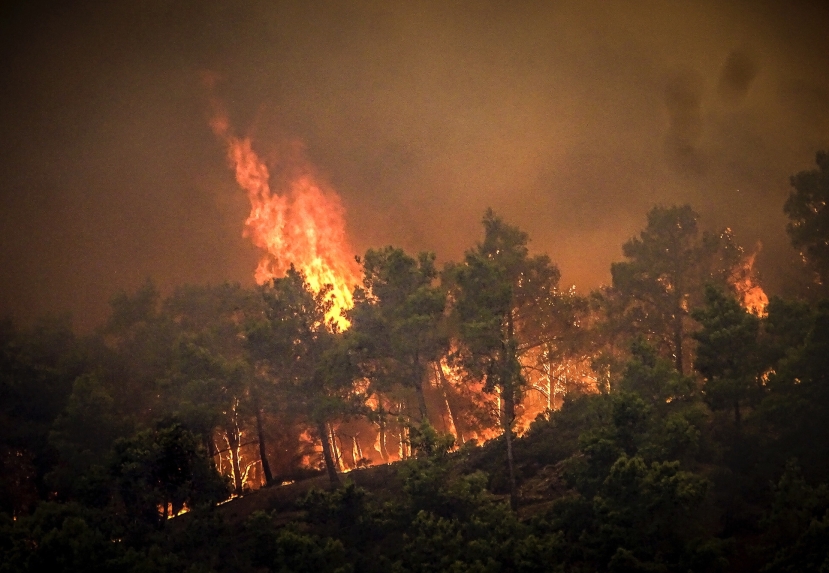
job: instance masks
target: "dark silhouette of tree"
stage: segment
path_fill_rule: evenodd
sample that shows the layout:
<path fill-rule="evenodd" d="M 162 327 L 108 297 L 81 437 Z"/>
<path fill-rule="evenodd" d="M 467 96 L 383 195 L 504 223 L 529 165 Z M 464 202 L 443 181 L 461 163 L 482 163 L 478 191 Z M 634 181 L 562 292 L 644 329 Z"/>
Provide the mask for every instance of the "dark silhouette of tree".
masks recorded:
<path fill-rule="evenodd" d="M 484 216 L 484 241 L 466 253 L 463 263 L 447 268 L 447 280 L 453 285 L 450 293 L 458 336 L 458 349 L 454 356 L 470 375 L 485 382 L 485 391 L 499 394 L 501 408 L 500 419 L 506 442 L 512 506 L 517 506 L 517 494 L 512 446 L 516 404 L 520 399 L 527 382 L 520 359 L 525 352 L 542 344 L 544 333 L 539 327 L 550 307 L 560 275 L 557 268 L 546 255 L 530 256 L 527 248 L 528 234 L 506 223 L 490 209 Z"/>
<path fill-rule="evenodd" d="M 175 326 L 167 313 L 163 313 L 161 307 L 161 295 L 153 283 L 148 279 L 133 295 L 121 292 L 111 299 L 112 314 L 101 332 L 104 345 L 101 358 L 107 378 L 107 386 L 114 401 L 116 410 L 123 415 L 130 417 L 134 425 L 151 424 L 159 411 L 163 411 L 163 402 L 156 383 L 166 377 L 174 361 L 174 351 L 177 334 Z"/>
<path fill-rule="evenodd" d="M 228 494 L 227 484 L 218 472 L 197 438 L 179 424 L 143 431 L 128 439 L 116 441 L 111 469 L 118 493 L 126 508 L 135 516 L 159 524 L 169 517 L 176 515 L 186 506 L 191 508 L 203 504 L 213 504 L 226 498 Z"/>
<path fill-rule="evenodd" d="M 829 153 L 820 150 L 816 155 L 817 169 L 801 171 L 790 178 L 790 182 L 794 190 L 789 196 L 784 206 L 784 211 L 790 220 L 786 228 L 794 247 L 799 250 L 801 255 L 815 273 L 817 282 L 825 287 L 829 282 L 829 206 Z"/>
<path fill-rule="evenodd" d="M 447 350 L 448 340 L 442 327 L 446 298 L 444 290 L 434 285 L 438 275 L 434 264 L 435 255 L 421 252 L 416 260 L 402 250 L 390 246 L 379 250 L 369 250 L 362 260 L 364 275 L 363 287 L 355 290 L 355 305 L 348 315 L 352 323 L 348 333 L 359 353 L 363 373 L 372 383 L 375 391 L 386 392 L 396 384 L 415 390 L 420 419 L 428 419 L 422 385 L 427 381 L 430 363 L 440 360 Z"/>
<path fill-rule="evenodd" d="M 747 404 L 756 404 L 761 396 L 760 378 L 762 365 L 758 337 L 761 319 L 742 308 L 738 301 L 712 285 L 708 285 L 705 292 L 706 304 L 692 312 L 693 317 L 703 327 L 692 335 L 698 344 L 694 367 L 706 379 L 703 391 L 707 402 L 713 410 L 732 409 L 736 428 L 740 428 L 742 418 L 741 407 Z"/>
<path fill-rule="evenodd" d="M 773 447 L 767 450 L 767 457 L 785 460 L 791 457 L 797 457 L 807 477 L 820 476 L 825 481 L 829 475 L 829 425 L 826 421 L 826 413 L 829 409 L 829 302 L 823 301 L 817 305 L 806 335 L 801 345 L 789 349 L 784 358 L 776 365 L 774 374 L 770 375 L 766 385 L 768 394 L 758 406 L 756 413 L 774 437 Z"/>
<path fill-rule="evenodd" d="M 742 257 L 742 249 L 735 245 L 727 230 L 718 236 L 707 233 L 700 234 L 698 227 L 698 215 L 687 205 L 668 207 L 655 206 L 647 215 L 647 225 L 640 235 L 623 244 L 623 254 L 629 260 L 611 264 L 613 294 L 621 308 L 616 311 L 619 326 L 633 334 L 644 335 L 663 352 L 672 358 L 678 372 L 684 373 L 689 351 L 687 344 L 690 330 L 689 315 L 691 309 L 701 303 L 704 286 L 708 281 L 726 287 L 734 269 Z"/>
<path fill-rule="evenodd" d="M 214 431 L 219 431 L 229 449 L 235 493 L 241 495 L 244 487 L 242 462 L 239 454 L 244 435 L 254 424 L 263 473 L 268 484 L 273 481 L 266 453 L 266 439 L 262 425 L 262 406 L 255 377 L 244 346 L 244 332 L 246 321 L 254 319 L 261 310 L 259 298 L 236 284 L 224 284 L 211 287 L 181 287 L 163 303 L 163 312 L 173 326 L 176 337 L 173 346 L 173 359 L 167 374 L 161 385 L 166 397 L 163 410 L 183 421 L 189 429 L 201 437 L 209 453 L 214 454 L 224 450 L 213 443 Z"/>
<path fill-rule="evenodd" d="M 325 288 L 318 293 L 313 293 L 301 273 L 291 267 L 283 278 L 276 279 L 261 289 L 264 305 L 262 317 L 252 322 L 248 329 L 248 347 L 257 367 L 258 375 L 265 377 L 269 384 L 260 386 L 269 393 L 266 399 L 280 402 L 282 408 L 301 414 L 316 433 L 321 443 L 326 468 L 332 485 L 339 483 L 327 428 L 331 421 L 357 411 L 360 398 L 354 395 L 354 374 L 347 348 L 333 322 L 327 322 L 325 317 L 332 305 L 329 290 Z"/>
<path fill-rule="evenodd" d="M 39 320 L 32 328 L 18 329 L 10 321 L 0 320 L 0 510 L 15 514 L 28 511 L 39 497 L 55 490 L 44 480 L 59 461 L 57 453 L 49 440 L 49 433 L 54 422 L 65 408 L 72 392 L 74 379 L 83 373 L 88 361 L 85 350 L 73 334 L 68 317 Z"/>
<path fill-rule="evenodd" d="M 117 439 L 131 434 L 134 430 L 128 419 L 115 410 L 113 400 L 106 386 L 97 374 L 83 374 L 76 379 L 65 409 L 54 422 L 49 437 L 49 443 L 60 453 L 60 462 L 49 474 L 49 482 L 64 498 L 91 497 L 102 498 L 99 477 L 104 471 L 112 446 Z"/>

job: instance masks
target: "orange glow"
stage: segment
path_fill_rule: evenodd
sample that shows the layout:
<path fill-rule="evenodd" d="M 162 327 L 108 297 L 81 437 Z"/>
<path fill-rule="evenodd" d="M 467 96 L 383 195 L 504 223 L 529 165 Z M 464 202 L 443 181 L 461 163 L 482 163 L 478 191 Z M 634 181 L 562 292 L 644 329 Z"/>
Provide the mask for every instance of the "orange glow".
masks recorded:
<path fill-rule="evenodd" d="M 591 356 L 579 356 L 560 358 L 554 361 L 546 360 L 541 352 L 536 355 L 531 353 L 523 358 L 526 367 L 533 363 L 536 368 L 527 368 L 525 372 L 528 382 L 523 397 L 517 409 L 515 428 L 516 434 L 520 436 L 524 434 L 539 415 L 548 416 L 551 411 L 560 409 L 567 394 L 574 392 L 589 394 L 598 393 L 597 377 L 591 366 Z"/>
<path fill-rule="evenodd" d="M 457 398 L 461 398 L 463 406 L 459 406 L 454 413 L 460 418 L 465 418 L 464 423 L 465 430 L 461 432 L 458 427 L 459 418 L 452 417 L 452 423 L 450 431 L 454 430 L 455 442 L 458 447 L 467 441 L 472 440 L 482 443 L 498 437 L 502 432 L 499 424 L 500 412 L 500 396 L 495 393 L 484 392 L 484 382 L 479 380 L 470 380 L 466 378 L 461 370 L 453 366 L 444 358 L 439 363 L 442 374 L 448 385 L 448 390 Z M 445 402 L 448 406 L 448 396 L 445 395 Z"/>
<path fill-rule="evenodd" d="M 229 162 L 234 170 L 237 183 L 246 191 L 251 205 L 251 211 L 245 223 L 243 235 L 264 252 L 254 274 L 257 284 L 264 284 L 273 279 L 283 276 L 291 264 L 303 273 L 310 287 L 316 292 L 330 284 L 333 307 L 326 316 L 342 330 L 350 325 L 340 312 L 353 306 L 352 289 L 360 280 L 359 269 L 346 236 L 344 210 L 338 195 L 314 176 L 312 168 L 305 161 L 288 158 L 299 164 L 287 173 L 279 173 L 284 181 L 278 190 L 271 189 L 271 174 L 267 166 L 253 149 L 250 137 L 240 138 L 232 134 L 228 117 L 217 108 L 210 122 L 213 132 L 226 143 Z"/>
<path fill-rule="evenodd" d="M 735 269 L 732 275 L 732 283 L 743 307 L 749 312 L 758 316 L 765 316 L 769 300 L 762 287 L 758 284 L 753 267 L 757 252 L 756 251 L 745 258 L 742 264 Z"/>
<path fill-rule="evenodd" d="M 182 508 L 176 513 L 173 512 L 173 507 L 172 503 L 167 503 L 167 519 L 172 519 L 179 516 L 189 512 L 190 508 L 185 504 L 183 504 Z M 164 514 L 165 509 L 163 505 L 158 506 L 158 510 L 160 514 Z"/>

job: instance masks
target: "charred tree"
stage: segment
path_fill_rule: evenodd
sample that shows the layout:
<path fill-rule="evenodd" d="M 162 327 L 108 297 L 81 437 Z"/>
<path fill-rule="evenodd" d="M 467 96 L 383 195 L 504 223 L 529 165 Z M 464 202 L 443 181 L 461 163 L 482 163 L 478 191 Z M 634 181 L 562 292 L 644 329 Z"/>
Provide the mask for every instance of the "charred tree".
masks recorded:
<path fill-rule="evenodd" d="M 274 480 L 267 456 L 266 439 L 262 418 L 263 416 L 258 397 L 255 393 L 254 400 L 255 418 L 259 453 L 262 469 L 265 479 L 266 485 L 272 485 Z"/>
<path fill-rule="evenodd" d="M 340 484 L 340 480 L 336 470 L 334 458 L 331 449 L 331 445 L 325 423 L 323 422 L 319 422 L 316 429 L 321 443 L 324 461 L 329 479 L 332 486 L 337 486 Z"/>

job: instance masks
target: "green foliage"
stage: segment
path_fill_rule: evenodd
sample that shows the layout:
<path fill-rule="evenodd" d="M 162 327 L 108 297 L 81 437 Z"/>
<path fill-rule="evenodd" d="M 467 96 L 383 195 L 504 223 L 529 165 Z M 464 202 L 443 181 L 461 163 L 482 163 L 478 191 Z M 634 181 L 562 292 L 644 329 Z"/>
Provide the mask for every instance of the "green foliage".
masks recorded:
<path fill-rule="evenodd" d="M 566 498 L 556 503 L 548 517 L 554 528 L 561 530 L 565 540 L 581 549 L 579 555 L 601 569 L 616 570 L 639 563 L 634 570 L 675 570 L 684 563 L 700 562 L 699 547 L 713 547 L 714 539 L 707 539 L 700 512 L 709 486 L 707 479 L 693 473 L 680 470 L 680 462 L 654 462 L 647 464 L 641 456 L 630 457 L 623 453 L 607 467 L 607 462 L 614 452 L 611 439 L 604 442 L 604 459 L 594 459 L 593 465 L 575 484 L 579 496 Z M 721 550 L 709 556 L 711 560 L 701 570 L 722 566 Z M 596 458 L 596 447 L 601 444 L 593 441 L 593 451 L 584 454 Z"/>
<path fill-rule="evenodd" d="M 137 529 L 127 520 L 108 509 L 92 509 L 72 502 L 66 503 L 43 502 L 33 514 L 13 521 L 0 513 L 0 572 L 85 571 L 114 573 L 181 572 L 224 571 L 222 553 L 228 551 L 232 532 L 218 520 L 215 512 L 195 510 L 186 516 L 186 527 L 170 527 L 163 530 Z M 238 555 L 235 562 L 248 561 L 244 555 Z"/>
<path fill-rule="evenodd" d="M 762 363 L 758 338 L 760 322 L 759 318 L 743 309 L 737 300 L 709 284 L 705 290 L 706 305 L 694 311 L 693 316 L 703 327 L 692 335 L 698 343 L 697 354 L 694 367 L 707 379 L 703 390 L 707 402 L 713 410 L 733 409 L 735 422 L 739 426 L 741 419 L 741 405 L 755 405 L 759 400 L 762 390 L 760 383 Z"/>
<path fill-rule="evenodd" d="M 501 406 L 500 418 L 505 440 L 512 507 L 517 507 L 517 496 L 512 439 L 516 403 L 520 400 L 527 384 L 521 357 L 530 349 L 539 348 L 554 335 L 550 328 L 555 304 L 559 270 L 546 255 L 529 256 L 527 233 L 506 223 L 489 208 L 484 217 L 484 240 L 474 249 L 466 252 L 463 264 L 448 267 L 444 277 L 452 286 L 449 293 L 453 301 L 453 320 L 456 325 L 458 346 L 453 358 L 472 378 L 484 381 L 484 391 L 499 394 Z"/>
<path fill-rule="evenodd" d="M 316 294 L 312 292 L 303 275 L 291 267 L 285 277 L 275 280 L 260 290 L 264 305 L 262 315 L 247 326 L 247 346 L 259 374 L 265 378 L 259 389 L 271 400 L 278 398 L 303 418 L 315 431 L 322 444 L 325 463 L 332 484 L 338 482 L 325 424 L 335 419 L 356 414 L 363 409 L 353 383 L 357 373 L 350 355 L 348 344 L 336 330 L 335 324 L 326 320 L 326 314 L 332 306 L 327 287 Z"/>
<path fill-rule="evenodd" d="M 272 389 L 315 422 L 326 421 L 337 413 L 338 408 L 344 411 L 353 379 L 351 365 L 346 350 L 335 333 L 331 331 L 325 317 L 332 304 L 325 289 L 316 295 L 312 292 L 301 273 L 291 268 L 284 278 L 275 280 L 261 290 L 264 303 L 264 315 L 248 324 L 247 345 L 253 359 L 267 370 Z"/>
<path fill-rule="evenodd" d="M 49 441 L 49 433 L 53 423 L 64 408 L 72 392 L 73 380 L 83 372 L 88 359 L 84 347 L 74 336 L 67 318 L 42 320 L 27 330 L 18 330 L 10 321 L 0 321 L 0 510 L 16 514 L 26 513 L 32 509 L 37 499 L 43 497 L 48 490 L 45 478 L 59 460 L 57 454 Z"/>
<path fill-rule="evenodd" d="M 368 492 L 358 487 L 352 482 L 346 482 L 344 486 L 333 491 L 327 491 L 316 489 L 312 489 L 302 498 L 298 500 L 297 507 L 307 511 L 309 520 L 314 523 L 333 524 L 340 528 L 344 528 L 355 525 L 363 513 L 367 512 Z"/>
<path fill-rule="evenodd" d="M 433 255 L 408 256 L 400 249 L 369 250 L 364 259 L 365 283 L 356 293 L 351 332 L 341 333 L 325 318 L 332 305 L 327 289 L 314 294 L 296 270 L 258 290 L 232 285 L 181 288 L 164 301 L 150 282 L 133 295 L 116 296 L 109 325 L 89 340 L 76 340 L 65 321 L 50 321 L 25 331 L 0 322 L 0 571 L 235 571 L 406 572 L 771 571 L 829 571 L 829 304 L 772 299 L 765 318 L 746 313 L 728 289 L 742 252 L 727 232 L 715 238 L 698 232 L 696 215 L 688 206 L 652 209 L 644 232 L 624 246 L 626 261 L 613 266 L 614 287 L 596 296 L 588 314 L 581 299 L 557 292 L 558 271 L 546 256 L 530 256 L 526 234 L 487 211 L 482 241 L 438 280 Z M 501 398 L 503 435 L 480 447 L 467 442 L 459 451 L 424 418 L 408 431 L 413 457 L 397 465 L 351 473 L 344 487 L 310 491 L 295 504 L 289 488 L 261 493 L 216 509 L 215 503 L 229 493 L 204 447 L 221 431 L 232 446 L 255 432 L 263 453 L 267 425 L 302 423 L 317 433 L 336 482 L 327 425 L 367 412 L 360 376 L 369 379 L 371 392 L 417 391 L 427 378 L 424 369 L 446 354 L 449 332 L 455 336 L 455 365 Z M 588 346 L 606 351 L 596 360 L 599 394 L 569 393 L 560 409 L 538 418 L 520 439 L 510 431 L 533 369 Z M 798 184 L 813 189 L 824 173 L 798 174 Z M 258 504 L 278 509 L 237 519 Z M 693 355 L 696 374 L 686 377 L 681 369 Z M 187 506 L 191 511 L 169 522 L 165 518 Z M 692 318 L 700 326 L 687 345 Z M 629 353 L 619 351 L 619 341 L 631 342 Z M 808 251 L 816 267 L 821 253 Z"/>
<path fill-rule="evenodd" d="M 115 440 L 130 433 L 130 424 L 115 412 L 114 402 L 107 388 L 95 374 L 87 374 L 76 379 L 65 410 L 55 421 L 49 440 L 61 456 L 61 462 L 49 475 L 49 483 L 63 495 L 71 498 L 82 497 L 89 503 L 102 504 L 107 497 L 103 470 Z"/>
<path fill-rule="evenodd" d="M 454 445 L 454 437 L 450 434 L 440 434 L 435 429 L 427 420 L 421 422 L 419 426 L 409 425 L 409 436 L 410 442 L 413 452 L 416 457 L 444 457 Z"/>
<path fill-rule="evenodd" d="M 407 536 L 403 551 L 402 564 L 407 572 L 492 572 L 508 570 L 513 560 L 514 538 L 522 536 L 522 527 L 504 506 L 494 506 L 480 510 L 467 520 L 443 517 L 424 511 L 418 513 Z"/>
<path fill-rule="evenodd" d="M 123 548 L 109 540 L 96 521 L 101 515 L 74 504 L 47 504 L 40 505 L 35 513 L 16 522 L 4 524 L 2 534 L 4 538 L 3 551 L 0 555 L 0 571 L 86 571 L 103 572 L 116 571 L 110 564 L 121 552 Z"/>
<path fill-rule="evenodd" d="M 789 353 L 801 346 L 809 332 L 814 318 L 814 308 L 804 301 L 789 300 L 776 297 L 771 297 L 767 310 L 767 317 L 763 320 L 761 353 L 765 360 L 764 367 L 773 367 Z"/>
<path fill-rule="evenodd" d="M 347 314 L 352 323 L 348 334 L 352 345 L 359 354 L 362 374 L 372 381 L 374 391 L 386 392 L 398 384 L 417 392 L 421 419 L 425 419 L 426 411 L 422 388 L 429 363 L 440 360 L 449 345 L 443 323 L 446 294 L 443 288 L 433 286 L 438 274 L 434 266 L 435 254 L 421 252 L 416 260 L 403 251 L 390 246 L 380 250 L 369 250 L 362 259 L 364 276 L 363 287 L 355 290 L 355 307 Z"/>
<path fill-rule="evenodd" d="M 822 571 L 829 570 L 829 485 L 824 483 L 816 487 L 809 486 L 802 476 L 799 466 L 793 459 L 787 463 L 785 471 L 774 488 L 774 496 L 770 510 L 763 519 L 764 533 L 769 562 L 763 570 L 770 572 L 809 571 Z"/>
<path fill-rule="evenodd" d="M 825 422 L 825 413 L 829 408 L 829 303 L 823 302 L 817 305 L 808 332 L 801 346 L 789 350 L 786 357 L 777 365 L 775 374 L 769 377 L 768 394 L 757 408 L 758 422 L 773 432 L 774 438 L 766 455 L 777 459 L 781 466 L 784 460 L 794 455 L 800 460 L 807 475 L 811 477 L 829 478 L 829 426 Z"/>
<path fill-rule="evenodd" d="M 112 312 L 106 329 L 111 332 L 122 332 L 132 328 L 139 324 L 149 322 L 157 316 L 160 299 L 160 293 L 152 281 L 148 278 L 132 297 L 123 291 L 115 295 L 110 302 Z"/>
<path fill-rule="evenodd" d="M 466 253 L 463 264 L 448 268 L 447 280 L 455 286 L 453 297 L 460 342 L 463 346 L 457 355 L 464 367 L 474 375 L 484 379 L 489 390 L 500 388 L 502 392 L 519 395 L 525 382 L 519 357 L 526 348 L 539 343 L 544 335 L 541 327 L 549 316 L 560 274 L 557 268 L 546 255 L 530 256 L 527 246 L 529 239 L 526 233 L 508 224 L 488 209 L 483 221 L 485 232 L 484 241 Z"/>
<path fill-rule="evenodd" d="M 786 228 L 793 245 L 808 262 L 816 274 L 819 283 L 826 285 L 829 278 L 829 242 L 827 242 L 827 228 L 829 228 L 829 209 L 826 204 L 829 200 L 829 154 L 825 151 L 819 151 L 816 155 L 817 169 L 799 172 L 789 179 L 794 190 L 789 196 L 784 206 L 784 211 L 790 220 Z"/>
<path fill-rule="evenodd" d="M 161 311 L 160 294 L 149 279 L 133 296 L 121 292 L 111 300 L 112 316 L 101 331 L 103 348 L 100 349 L 108 391 L 114 400 L 116 411 L 125 418 L 130 417 L 136 425 L 151 424 L 155 417 L 154 412 L 162 411 L 164 402 L 155 384 L 166 377 L 173 363 L 177 334 L 174 322 L 169 315 Z"/>
<path fill-rule="evenodd" d="M 196 438 L 179 424 L 143 431 L 128 439 L 121 439 L 115 443 L 111 470 L 120 499 L 130 514 L 149 523 L 162 524 L 169 515 L 177 515 L 185 506 L 193 507 L 203 504 L 214 504 L 228 497 L 227 483 L 218 473 Z"/>
<path fill-rule="evenodd" d="M 266 568 L 275 573 L 348 573 L 354 569 L 345 561 L 345 551 L 341 542 L 330 538 L 322 539 L 317 536 L 304 532 L 295 525 L 279 528 L 275 527 L 270 516 L 261 510 L 251 515 L 245 525 L 250 537 L 249 550 L 253 566 Z"/>
<path fill-rule="evenodd" d="M 698 227 L 699 215 L 688 205 L 667 207 L 656 206 L 647 213 L 647 225 L 640 235 L 623 244 L 623 254 L 629 260 L 611 264 L 611 270 L 614 294 L 618 296 L 621 309 L 617 327 L 648 338 L 663 355 L 672 359 L 677 370 L 683 374 L 688 357 L 689 311 L 701 302 L 704 284 L 711 282 L 725 287 L 742 255 L 742 249 L 735 245 L 728 230 L 717 236 L 706 233 L 700 234 Z"/>
<path fill-rule="evenodd" d="M 706 494 L 707 481 L 691 473 L 679 471 L 679 462 L 654 462 L 649 466 L 639 457 L 629 458 L 623 455 L 612 466 L 600 492 L 594 499 L 594 509 L 601 524 L 601 533 L 609 544 L 631 548 L 641 545 L 658 554 L 672 557 L 683 550 L 682 538 L 687 536 L 688 525 L 687 520 Z"/>
<path fill-rule="evenodd" d="M 634 392 L 640 396 L 649 404 L 663 412 L 671 407 L 666 405 L 678 402 L 687 402 L 693 399 L 695 384 L 692 378 L 684 376 L 672 367 L 671 363 L 659 356 L 654 348 L 642 338 L 635 338 L 631 346 L 631 358 L 624 367 L 622 377 L 619 383 L 619 390 Z"/>

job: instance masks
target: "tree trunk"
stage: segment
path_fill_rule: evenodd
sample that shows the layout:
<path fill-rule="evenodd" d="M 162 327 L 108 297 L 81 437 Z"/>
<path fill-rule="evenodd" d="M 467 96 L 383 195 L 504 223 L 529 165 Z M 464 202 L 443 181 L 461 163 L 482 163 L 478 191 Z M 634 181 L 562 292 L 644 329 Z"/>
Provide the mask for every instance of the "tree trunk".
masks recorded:
<path fill-rule="evenodd" d="M 326 427 L 328 433 L 327 434 L 332 453 L 332 458 L 334 462 L 335 471 L 340 471 L 344 470 L 344 463 L 342 459 L 342 444 L 341 440 L 335 431 L 333 425 L 328 424 Z M 338 438 L 340 441 L 339 447 L 337 443 Z"/>
<path fill-rule="evenodd" d="M 273 479 L 266 452 L 266 443 L 262 420 L 262 413 L 259 407 L 257 398 L 255 405 L 257 437 L 260 457 L 262 468 L 265 478 L 266 485 L 272 485 Z"/>
<path fill-rule="evenodd" d="M 378 425 L 379 427 L 380 454 L 385 463 L 389 463 L 389 456 L 386 444 L 386 419 L 382 404 L 382 397 L 378 395 L 379 413 Z"/>
<path fill-rule="evenodd" d="M 683 341 L 684 335 L 681 311 L 677 311 L 676 317 L 674 323 L 674 340 L 675 362 L 675 368 L 680 374 L 684 374 L 683 351 Z"/>
<path fill-rule="evenodd" d="M 356 436 L 352 436 L 353 446 L 353 455 L 354 459 L 355 467 L 358 467 L 360 462 L 363 458 L 362 450 L 359 441 L 358 436 L 354 435 Z"/>
<path fill-rule="evenodd" d="M 514 400 L 514 396 L 511 390 L 502 389 L 503 400 L 502 423 L 506 443 L 508 467 L 510 484 L 510 505 L 513 510 L 517 509 L 518 497 L 514 466 L 514 460 L 512 442 L 512 430 L 513 422 L 515 417 L 514 413 L 515 407 Z"/>
<path fill-rule="evenodd" d="M 420 418 L 420 422 L 428 420 L 427 413 L 427 407 L 423 387 L 423 383 L 426 372 L 425 369 L 421 368 L 418 358 L 416 356 L 414 365 L 415 373 L 415 381 L 414 388 L 416 393 Z"/>
<path fill-rule="evenodd" d="M 517 509 L 518 498 L 514 467 L 514 461 L 512 443 L 512 427 L 515 417 L 515 394 L 513 386 L 516 382 L 512 373 L 513 361 L 517 362 L 515 334 L 512 310 L 507 314 L 507 340 L 502 352 L 502 380 L 501 387 L 502 409 L 502 424 L 505 436 L 510 484 L 510 505 L 513 510 Z"/>
<path fill-rule="evenodd" d="M 449 401 L 448 394 L 449 383 L 444 374 L 441 366 L 439 362 L 435 362 L 434 364 L 441 387 L 448 415 L 451 428 L 447 428 L 449 432 L 454 432 L 456 439 L 460 444 L 464 443 L 463 433 L 456 420 Z"/>
<path fill-rule="evenodd" d="M 322 445 L 324 460 L 329 478 L 332 485 L 337 486 L 341 484 L 335 467 L 325 422 L 318 422 L 317 428 Z"/>
<path fill-rule="evenodd" d="M 408 459 L 407 444 L 407 432 L 405 426 L 399 426 L 399 459 L 403 460 Z"/>
<path fill-rule="evenodd" d="M 238 434 L 232 430 L 228 430 L 226 433 L 226 437 L 231 456 L 232 471 L 233 475 L 235 493 L 240 496 L 242 495 L 243 487 L 241 476 L 240 464 L 238 448 L 239 443 Z"/>

